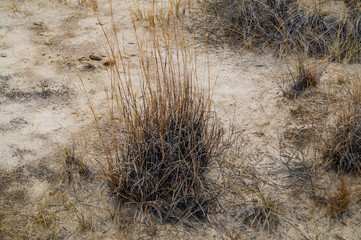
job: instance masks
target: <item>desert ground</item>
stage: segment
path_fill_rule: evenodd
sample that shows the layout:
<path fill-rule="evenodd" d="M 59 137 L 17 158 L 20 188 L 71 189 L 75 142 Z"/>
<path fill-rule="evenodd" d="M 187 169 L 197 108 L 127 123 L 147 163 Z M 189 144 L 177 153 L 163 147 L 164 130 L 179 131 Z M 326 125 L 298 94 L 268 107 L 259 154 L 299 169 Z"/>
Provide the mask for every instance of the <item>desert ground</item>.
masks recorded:
<path fill-rule="evenodd" d="M 151 27 L 149 15 L 173 13 L 174 6 L 168 1 L 140 1 L 112 0 L 112 13 L 108 0 L 83 1 L 71 0 L 2 0 L 0 7 L 0 239 L 252 239 L 361 239 L 360 177 L 356 174 L 340 176 L 337 172 L 322 167 L 320 154 L 314 149 L 330 134 L 325 129 L 335 123 L 339 112 L 347 108 L 349 95 L 360 80 L 361 70 L 359 63 L 346 63 L 308 58 L 306 66 L 313 66 L 322 73 L 319 84 L 297 99 L 287 98 L 284 92 L 292 79 L 291 74 L 298 62 L 295 56 L 276 56 L 268 49 L 262 52 L 222 45 L 206 44 L 202 36 L 202 27 L 192 23 L 202 7 L 201 1 L 177 1 L 176 8 L 183 23 L 187 47 L 198 56 L 199 76 L 208 76 L 199 80 L 211 85 L 214 109 L 227 131 L 232 127 L 240 135 L 224 156 L 236 176 L 223 186 L 232 194 L 221 209 L 209 214 L 206 222 L 164 223 L 156 219 L 136 216 L 130 209 L 122 209 L 116 222 L 112 202 L 107 194 L 107 187 L 101 178 L 84 176 L 78 168 L 83 163 L 90 172 L 98 169 L 93 160 L 102 154 L 98 132 L 99 128 L 107 133 L 109 80 L 111 64 L 108 43 L 103 31 L 115 26 L 119 34 L 119 42 L 135 85 L 141 80 L 138 42 L 144 42 L 144 48 L 152 46 L 147 44 Z M 331 202 L 343 182 L 349 187 L 350 203 L 340 216 L 330 214 Z M 259 198 L 274 203 L 277 209 L 264 221 L 251 214 L 259 222 L 252 224 L 246 214 L 257 209 Z M 68 161 L 78 159 L 76 164 L 68 166 Z M 246 189 L 252 185 L 256 190 Z M 341 3 L 335 1 L 331 7 Z M 220 196 L 221 201 L 227 196 Z"/>

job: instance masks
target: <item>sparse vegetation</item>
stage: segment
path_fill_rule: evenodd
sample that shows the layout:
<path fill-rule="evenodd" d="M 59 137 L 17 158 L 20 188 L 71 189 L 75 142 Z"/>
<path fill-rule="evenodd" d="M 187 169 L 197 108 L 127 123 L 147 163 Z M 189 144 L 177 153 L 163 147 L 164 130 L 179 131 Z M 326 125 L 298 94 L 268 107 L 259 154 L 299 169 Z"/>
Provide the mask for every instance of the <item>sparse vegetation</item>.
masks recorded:
<path fill-rule="evenodd" d="M 252 50 L 271 48 L 280 56 L 299 57 L 294 68 L 282 75 L 281 92 L 272 78 L 289 65 L 267 54 L 260 57 L 245 50 L 245 58 L 226 49 L 220 57 L 218 50 L 208 51 L 215 46 L 189 38 L 186 28 L 193 10 L 201 5 L 192 5 L 192 0 L 150 1 L 116 1 L 108 13 L 103 1 L 91 0 L 51 1 L 51 7 L 61 6 L 65 14 L 60 23 L 35 20 L 34 38 L 51 50 L 40 48 L 44 53 L 41 64 L 37 60 L 36 67 L 43 68 L 49 58 L 58 75 L 67 69 L 78 69 L 85 97 L 93 114 L 93 123 L 89 123 L 83 99 L 78 99 L 76 87 L 71 92 L 75 105 L 69 99 L 69 88 L 65 85 L 58 91 L 49 87 L 53 79 L 34 81 L 32 90 L 25 86 L 18 88 L 21 74 L 3 73 L 0 80 L 4 87 L 0 105 L 10 103 L 17 107 L 31 101 L 43 101 L 58 95 L 62 107 L 52 101 L 51 109 L 41 105 L 36 116 L 42 117 L 42 106 L 48 116 L 65 108 L 69 113 L 61 112 L 59 119 L 73 116 L 84 129 L 76 133 L 77 140 L 69 147 L 59 147 L 51 159 L 46 151 L 40 161 L 27 163 L 27 156 L 37 156 L 34 149 L 10 147 L 24 165 L 8 171 L 0 171 L 0 239 L 90 239 L 94 238 L 135 239 L 312 239 L 337 237 L 350 240 L 359 233 L 358 224 L 361 218 L 359 190 L 360 178 L 361 99 L 360 88 L 345 72 L 358 71 L 358 65 L 349 66 L 328 61 L 355 62 L 360 61 L 360 0 L 344 0 L 338 14 L 323 9 L 314 2 L 290 0 L 219 0 L 196 1 L 205 4 L 197 20 L 199 29 L 206 30 L 205 39 L 225 44 L 226 39 L 233 46 L 242 46 Z M 0 120 L 0 131 L 29 131 L 27 124 L 40 125 L 42 118 L 34 122 L 27 116 Z M 82 41 L 88 32 L 96 39 L 95 48 L 101 44 L 107 46 L 96 54 L 88 52 Z M 31 19 L 35 10 L 50 4 L 42 1 L 36 8 L 28 4 L 13 12 Z M 52 126 L 35 137 L 53 143 L 47 133 L 62 131 Z M 93 8 L 98 22 L 89 15 L 79 4 Z M 78 25 L 63 37 L 53 25 L 63 30 L 72 27 Z M 101 42 L 95 24 L 102 28 L 106 43 Z M 73 52 L 77 55 L 73 61 L 65 57 L 62 52 Z M 83 62 L 92 67 L 86 71 L 76 65 Z M 9 50 L 1 59 L 15 60 Z M 24 64 L 28 73 L 32 63 L 26 60 Z M 328 171 L 324 163 L 338 171 Z M 52 40 L 52 44 L 44 44 L 44 39 Z M 310 57 L 327 58 L 324 62 Z M 24 24 L 20 21 L 6 27 Z M 79 10 L 66 14 L 73 7 Z M 234 119 L 228 115 L 234 110 Z M 226 117 L 218 118 L 223 112 Z"/>
<path fill-rule="evenodd" d="M 282 56 L 288 53 L 295 53 L 313 57 L 328 57 L 337 61 L 356 62 L 360 60 L 361 46 L 360 42 L 361 36 L 359 20 L 360 12 L 356 10 L 358 5 L 358 1 L 346 1 L 346 12 L 341 16 L 323 13 L 315 9 L 306 9 L 299 5 L 297 1 L 292 0 L 211 0 L 206 2 L 207 22 L 207 28 L 209 35 L 209 39 L 218 42 L 220 38 L 222 42 L 226 41 L 231 45 L 236 46 L 240 45 L 249 48 L 261 48 L 268 46 L 276 50 L 277 55 Z"/>
<path fill-rule="evenodd" d="M 313 199 L 317 199 L 319 195 L 318 190 L 320 187 L 322 167 L 320 165 L 318 159 L 318 152 L 313 152 L 311 148 L 305 149 L 300 148 L 297 146 L 288 146 L 284 143 L 280 143 L 280 150 L 281 148 L 279 159 L 276 159 L 276 161 L 280 161 L 282 165 L 286 170 L 286 175 L 287 181 L 286 188 L 292 190 L 293 195 L 298 195 L 302 193 L 306 193 L 309 197 Z"/>

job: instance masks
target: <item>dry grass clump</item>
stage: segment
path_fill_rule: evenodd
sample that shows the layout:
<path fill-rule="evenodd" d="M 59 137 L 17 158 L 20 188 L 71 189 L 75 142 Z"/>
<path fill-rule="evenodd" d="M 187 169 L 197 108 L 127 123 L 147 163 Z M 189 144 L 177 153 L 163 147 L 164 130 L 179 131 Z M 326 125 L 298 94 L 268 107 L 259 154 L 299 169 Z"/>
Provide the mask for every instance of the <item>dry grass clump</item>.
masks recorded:
<path fill-rule="evenodd" d="M 251 227 L 255 227 L 259 229 L 275 232 L 278 225 L 280 221 L 279 217 L 283 211 L 283 203 L 271 195 L 260 194 L 259 198 L 253 199 L 253 203 L 251 207 L 247 209 L 247 215 L 246 213 L 245 223 L 249 224 Z"/>
<path fill-rule="evenodd" d="M 261 48 L 265 46 L 269 46 L 276 51 L 278 55 L 291 52 L 301 53 L 307 56 L 318 57 L 330 56 L 333 60 L 342 61 L 358 61 L 360 58 L 361 46 L 360 42 L 361 38 L 360 24 L 359 22 L 360 14 L 354 14 L 354 3 L 348 3 L 353 6 L 348 9 L 347 13 L 340 17 L 334 15 L 326 14 L 310 9 L 305 9 L 299 6 L 296 0 L 211 0 L 206 2 L 206 8 L 209 38 L 217 41 L 221 40 L 228 39 L 231 45 L 249 47 L 254 47 Z"/>
<path fill-rule="evenodd" d="M 328 200 L 328 205 L 330 216 L 334 218 L 337 217 L 342 217 L 342 216 L 345 212 L 349 206 L 351 202 L 352 192 L 350 188 L 347 184 L 344 178 L 341 173 L 339 178 L 340 184 L 339 188 L 334 193 L 329 195 Z"/>
<path fill-rule="evenodd" d="M 360 163 L 361 155 L 361 113 L 359 105 L 352 105 L 344 111 L 337 120 L 335 128 L 331 130 L 331 136 L 326 142 L 326 146 L 324 151 L 323 156 L 329 166 L 346 172 L 361 172 L 361 161 Z"/>
<path fill-rule="evenodd" d="M 146 212 L 151 211 L 163 219 L 168 220 L 172 219 L 177 220 L 187 217 L 194 216 L 201 220 L 207 216 L 207 206 L 212 197 L 208 192 L 209 188 L 206 179 L 206 173 L 216 155 L 220 153 L 222 148 L 221 141 L 224 132 L 212 113 L 208 112 L 210 102 L 202 96 L 196 96 L 188 78 L 177 83 L 174 79 L 169 82 L 158 82 L 154 93 L 149 85 L 142 89 L 144 97 L 139 101 L 134 99 L 131 105 L 136 107 L 129 107 L 127 102 L 123 106 L 122 132 L 118 132 L 121 138 L 117 151 L 118 155 L 114 162 L 108 162 L 109 171 L 106 175 L 111 194 L 120 202 L 130 202 L 139 204 L 142 210 Z"/>
<path fill-rule="evenodd" d="M 305 66 L 307 65 L 301 61 L 299 61 L 297 67 L 297 73 L 295 74 L 290 74 L 291 78 L 291 85 L 286 88 L 287 89 L 282 89 L 284 95 L 291 99 L 299 97 L 305 90 L 317 86 L 319 82 L 322 75 L 322 73 L 316 69 L 309 66 Z"/>
<path fill-rule="evenodd" d="M 333 126 L 329 127 L 329 134 L 325 141 L 323 151 L 323 158 L 328 166 L 342 172 L 348 172 L 352 173 L 356 172 L 361 173 L 361 161 L 360 163 L 361 155 L 361 89 L 359 83 L 359 75 L 346 85 L 347 93 L 344 97 L 345 99 L 338 112 L 338 115 Z"/>
<path fill-rule="evenodd" d="M 198 82 L 196 60 L 187 48 L 184 36 L 174 19 L 167 28 L 156 27 L 152 26 L 150 37 L 150 46 L 138 39 L 138 44 L 140 55 L 139 59 L 141 76 L 139 86 L 135 85 L 126 59 L 121 51 L 121 47 L 110 44 L 112 36 L 116 39 L 116 29 L 114 25 L 111 34 L 105 32 L 110 45 L 109 56 L 112 62 L 120 63 L 110 66 L 111 85 L 108 99 L 112 141 L 109 145 L 105 143 L 102 131 L 99 127 L 99 133 L 104 142 L 104 149 L 107 155 L 104 162 L 98 159 L 98 165 L 109 188 L 109 195 L 116 201 L 115 212 L 124 204 L 136 206 L 136 218 L 148 213 L 152 213 L 164 221 L 181 221 L 191 218 L 202 220 L 206 219 L 209 207 L 216 196 L 212 189 L 215 187 L 207 177 L 208 172 L 216 159 L 228 145 L 223 139 L 225 131 L 212 108 L 212 101 L 209 93 L 201 88 Z M 136 24 L 134 23 L 135 32 L 137 32 Z"/>

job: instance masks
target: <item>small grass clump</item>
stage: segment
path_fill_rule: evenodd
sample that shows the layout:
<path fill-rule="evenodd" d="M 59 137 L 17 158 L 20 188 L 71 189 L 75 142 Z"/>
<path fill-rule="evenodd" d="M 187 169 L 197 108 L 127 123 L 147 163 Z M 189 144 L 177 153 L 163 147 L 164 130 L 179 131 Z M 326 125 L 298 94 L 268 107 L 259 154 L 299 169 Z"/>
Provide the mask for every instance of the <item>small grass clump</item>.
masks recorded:
<path fill-rule="evenodd" d="M 215 200 L 214 184 L 207 176 L 216 159 L 228 145 L 223 139 L 225 131 L 212 108 L 211 94 L 207 90 L 202 90 L 198 82 L 196 60 L 187 48 L 186 42 L 181 29 L 177 25 L 175 18 L 166 28 L 151 26 L 150 47 L 138 38 L 139 58 L 141 77 L 139 81 L 139 87 L 135 85 L 128 64 L 127 60 L 120 51 L 120 47 L 110 45 L 109 56 L 112 62 L 117 62 L 110 67 L 111 85 L 108 99 L 112 136 L 111 144 L 103 144 L 107 154 L 104 162 L 97 160 L 103 176 L 109 188 L 109 194 L 116 202 L 115 210 L 116 214 L 123 204 L 136 206 L 136 216 L 146 216 L 143 214 L 151 213 L 164 221 L 176 222 L 191 219 L 206 220 L 210 204 Z M 112 36 L 116 38 L 116 29 L 113 25 L 112 35 L 105 33 L 108 40 Z M 104 133 L 99 127 L 99 133 L 102 137 Z M 137 29 L 134 22 L 135 34 Z"/>
<path fill-rule="evenodd" d="M 356 62 L 360 60 L 361 46 L 361 35 L 359 18 L 361 17 L 360 11 L 353 10 L 357 7 L 357 1 L 347 1 L 346 6 L 346 11 L 340 16 L 336 14 L 324 13 L 316 9 L 308 9 L 299 5 L 298 1 L 294 0 L 211 0 L 206 2 L 207 29 L 210 40 L 220 41 L 224 42 L 226 39 L 233 46 L 241 46 L 249 48 L 262 48 L 266 46 L 276 50 L 276 53 L 281 56 L 286 53 L 301 53 L 313 57 L 328 57 L 337 61 L 349 61 Z"/>
<path fill-rule="evenodd" d="M 361 173 L 361 128 L 361 113 L 359 105 L 352 105 L 342 113 L 338 119 L 335 128 L 331 131 L 331 136 L 326 142 L 326 147 L 323 153 L 323 157 L 329 166 L 336 169 L 340 171 L 351 172 L 357 172 Z"/>
<path fill-rule="evenodd" d="M 270 195 L 266 195 L 260 194 L 259 199 L 253 199 L 253 205 L 249 210 L 249 214 L 244 221 L 252 227 L 258 227 L 263 230 L 266 230 L 274 232 L 280 222 L 279 217 L 282 212 L 283 203 L 279 200 Z"/>
<path fill-rule="evenodd" d="M 305 90 L 317 86 L 319 82 L 322 74 L 315 69 L 307 66 L 301 61 L 299 61 L 297 68 L 297 72 L 295 76 L 292 74 L 290 74 L 292 79 L 292 83 L 291 84 L 287 89 L 283 90 L 284 95 L 291 99 L 299 97 Z"/>
<path fill-rule="evenodd" d="M 337 217 L 342 217 L 342 216 L 345 212 L 349 206 L 351 202 L 352 192 L 342 175 L 341 174 L 339 178 L 340 182 L 340 185 L 337 191 L 336 191 L 328 197 L 328 204 L 330 216 L 334 218 Z"/>

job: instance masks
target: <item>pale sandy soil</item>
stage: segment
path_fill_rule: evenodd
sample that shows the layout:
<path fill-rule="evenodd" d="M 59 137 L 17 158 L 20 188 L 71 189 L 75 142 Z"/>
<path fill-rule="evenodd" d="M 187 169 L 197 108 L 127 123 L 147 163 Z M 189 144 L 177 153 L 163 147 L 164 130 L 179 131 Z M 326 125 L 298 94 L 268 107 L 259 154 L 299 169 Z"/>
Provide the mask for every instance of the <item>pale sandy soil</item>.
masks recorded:
<path fill-rule="evenodd" d="M 1 189 L 10 198 L 14 208 L 23 202 L 34 204 L 49 196 L 49 190 L 61 180 L 60 170 L 64 159 L 64 147 L 76 146 L 78 153 L 86 151 L 87 144 L 93 144 L 96 138 L 93 119 L 83 93 L 80 78 L 82 78 L 93 105 L 101 117 L 105 112 L 106 98 L 104 91 L 107 85 L 107 56 L 104 48 L 105 40 L 97 19 L 87 4 L 80 5 L 75 1 L 62 2 L 47 0 L 29 0 L 17 1 L 5 0 L 0 3 L 0 166 L 2 177 L 10 172 L 19 174 L 13 179 L 9 176 L 8 186 Z M 277 156 L 279 148 L 279 139 L 285 132 L 297 135 L 305 129 L 313 129 L 309 122 L 295 119 L 290 112 L 301 108 L 302 104 L 285 99 L 279 86 L 288 61 L 278 59 L 269 54 L 259 55 L 245 51 L 236 52 L 225 49 L 212 49 L 209 55 L 211 74 L 215 81 L 214 101 L 217 112 L 226 124 L 231 119 L 242 132 L 247 152 L 266 152 Z M 288 216 L 284 217 L 278 235 L 265 235 L 249 228 L 242 233 L 243 225 L 234 220 L 228 218 L 229 230 L 244 239 L 359 239 L 361 235 L 359 224 L 360 216 L 359 207 L 353 206 L 350 216 L 343 222 L 333 220 L 326 216 L 325 209 L 315 206 L 302 196 L 294 198 L 289 197 L 286 192 L 273 194 L 283 196 Z M 167 225 L 154 233 L 149 228 L 140 233 L 127 235 L 116 231 L 105 214 L 106 205 L 93 216 L 95 230 L 82 232 L 72 217 L 67 217 L 67 210 L 57 214 L 59 217 L 55 239 L 117 239 L 125 236 L 146 239 L 167 239 L 171 236 L 181 238 L 217 239 L 228 238 L 225 234 L 218 232 L 217 228 L 206 226 L 198 231 L 183 228 L 181 234 Z M 137 69 L 138 65 L 136 42 L 129 12 L 129 3 L 124 0 L 114 0 L 113 5 L 115 21 L 123 36 L 121 43 L 126 49 L 131 68 Z M 322 79 L 320 88 L 325 90 L 328 82 L 335 82 L 358 69 L 359 65 L 347 66 L 333 63 L 328 66 Z M 98 1 L 97 12 L 105 25 L 109 24 L 109 8 L 106 0 Z M 200 49 L 200 66 L 205 55 L 204 43 L 197 41 L 190 35 L 190 47 Z M 146 21 L 137 20 L 139 30 L 146 39 L 148 29 Z M 37 236 L 44 240 L 50 230 L 38 233 L 34 230 L 27 238 L 32 239 Z M 87 185 L 77 187 L 84 190 L 84 194 L 92 194 Z M 96 55 L 100 60 L 90 60 L 89 55 Z M 144 228 L 132 225 L 125 229 L 133 228 Z M 25 211 L 31 211 L 32 207 L 24 207 Z M 327 122 L 328 116 L 322 121 Z M 93 207 L 99 206 L 98 201 Z M 280 167 L 275 163 L 274 168 Z"/>

